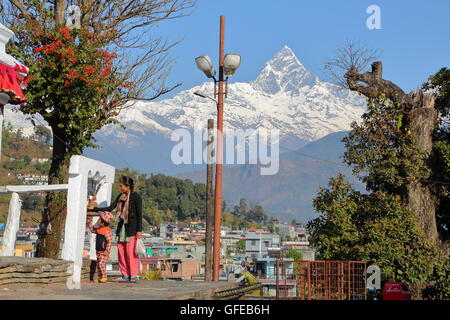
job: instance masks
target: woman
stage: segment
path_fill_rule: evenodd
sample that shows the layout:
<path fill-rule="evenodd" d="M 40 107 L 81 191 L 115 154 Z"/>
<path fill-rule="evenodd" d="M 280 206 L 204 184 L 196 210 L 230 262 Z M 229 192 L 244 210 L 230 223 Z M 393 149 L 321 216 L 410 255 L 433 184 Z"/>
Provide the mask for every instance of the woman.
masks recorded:
<path fill-rule="evenodd" d="M 89 211 L 97 212 L 102 211 L 111 211 L 115 210 L 116 214 L 119 218 L 116 234 L 118 238 L 118 252 L 119 266 L 122 277 L 118 280 L 121 282 L 136 282 L 138 273 L 139 263 L 138 256 L 135 252 L 136 240 L 142 238 L 142 200 L 140 195 L 134 191 L 134 182 L 132 178 L 126 176 L 122 176 L 119 181 L 119 188 L 121 193 L 110 206 L 101 208 L 88 207 Z"/>

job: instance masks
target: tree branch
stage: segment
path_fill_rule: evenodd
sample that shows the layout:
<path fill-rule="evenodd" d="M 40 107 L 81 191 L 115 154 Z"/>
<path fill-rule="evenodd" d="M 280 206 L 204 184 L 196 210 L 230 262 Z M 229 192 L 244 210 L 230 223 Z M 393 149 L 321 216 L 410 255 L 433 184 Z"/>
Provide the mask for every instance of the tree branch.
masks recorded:
<path fill-rule="evenodd" d="M 25 6 L 21 0 L 10 0 L 10 1 L 21 13 L 25 18 L 27 20 L 34 20 L 31 15 L 31 13 L 27 10 Z"/>

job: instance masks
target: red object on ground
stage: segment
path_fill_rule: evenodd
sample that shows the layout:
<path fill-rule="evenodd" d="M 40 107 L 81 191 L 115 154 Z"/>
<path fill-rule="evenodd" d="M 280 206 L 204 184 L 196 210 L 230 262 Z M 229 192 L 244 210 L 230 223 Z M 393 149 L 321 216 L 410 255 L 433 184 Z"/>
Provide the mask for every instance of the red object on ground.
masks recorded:
<path fill-rule="evenodd" d="M 383 288 L 382 293 L 383 300 L 411 300 L 412 295 L 408 287 L 405 283 L 399 282 L 389 282 L 384 284 Z"/>

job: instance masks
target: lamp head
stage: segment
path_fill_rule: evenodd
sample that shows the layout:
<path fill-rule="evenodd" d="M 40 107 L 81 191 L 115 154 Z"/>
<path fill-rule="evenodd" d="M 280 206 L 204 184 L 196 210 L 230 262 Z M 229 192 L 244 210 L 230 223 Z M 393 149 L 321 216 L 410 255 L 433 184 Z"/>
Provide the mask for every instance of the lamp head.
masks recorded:
<path fill-rule="evenodd" d="M 206 55 L 202 56 L 200 56 L 195 59 L 197 67 L 209 78 L 214 78 L 214 77 L 216 73 L 214 69 L 212 61 L 210 57 Z"/>
<path fill-rule="evenodd" d="M 224 75 L 227 76 L 232 76 L 239 67 L 241 62 L 241 56 L 237 54 L 231 53 L 225 55 L 223 63 L 224 69 Z"/>
<path fill-rule="evenodd" d="M 206 94 L 201 91 L 195 91 L 194 94 L 195 95 L 199 96 L 203 98 L 209 98 Z"/>

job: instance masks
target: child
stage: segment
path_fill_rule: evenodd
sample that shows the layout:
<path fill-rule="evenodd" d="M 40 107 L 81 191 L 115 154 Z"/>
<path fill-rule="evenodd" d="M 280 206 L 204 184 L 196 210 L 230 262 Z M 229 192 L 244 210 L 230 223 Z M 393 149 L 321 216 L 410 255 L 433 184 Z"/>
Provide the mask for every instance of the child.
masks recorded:
<path fill-rule="evenodd" d="M 111 249 L 113 235 L 112 231 L 109 227 L 110 223 L 114 216 L 109 212 L 103 212 L 100 217 L 97 223 L 99 227 L 95 228 L 92 224 L 92 219 L 88 219 L 88 226 L 92 233 L 96 233 L 96 245 L 97 263 L 99 280 L 97 281 L 100 283 L 104 283 L 107 281 L 106 266 L 106 262 L 108 261 Z"/>

